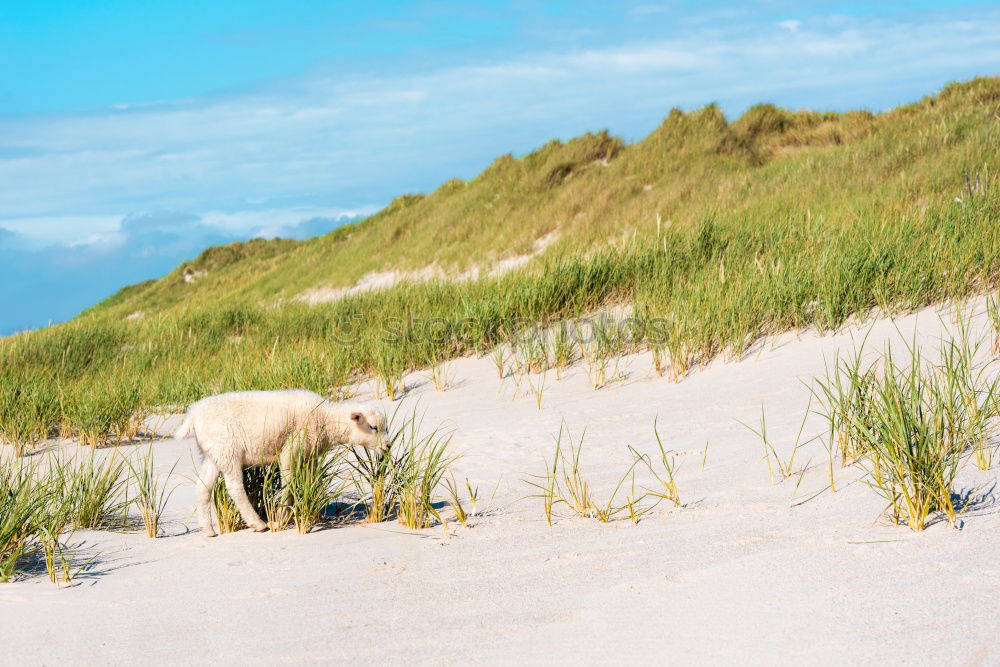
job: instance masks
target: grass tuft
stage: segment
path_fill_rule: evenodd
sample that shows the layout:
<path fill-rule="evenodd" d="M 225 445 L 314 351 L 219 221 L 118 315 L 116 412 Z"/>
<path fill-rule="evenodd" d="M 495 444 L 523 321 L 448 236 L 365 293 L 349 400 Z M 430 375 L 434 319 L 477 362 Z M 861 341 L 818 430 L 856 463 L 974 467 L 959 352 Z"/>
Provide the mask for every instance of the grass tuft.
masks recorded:
<path fill-rule="evenodd" d="M 618 481 L 606 501 L 597 502 L 582 471 L 581 458 L 586 429 L 577 441 L 573 440 L 564 423 L 555 437 L 555 447 L 551 463 L 547 459 L 545 471 L 539 475 L 531 475 L 523 481 L 537 491 L 528 497 L 541 498 L 546 522 L 551 527 L 556 506 L 562 504 L 574 515 L 607 523 L 617 520 L 626 513 L 633 523 L 637 523 L 664 499 L 680 508 L 681 502 L 674 475 L 677 467 L 663 445 L 654 419 L 654 435 L 659 449 L 662 472 L 658 471 L 651 458 L 630 445 L 627 448 L 632 458 L 632 462 Z M 657 488 L 652 489 L 644 488 L 642 493 L 637 493 L 635 471 L 640 465 L 652 476 Z M 630 480 L 630 490 L 621 506 L 614 504 L 626 481 Z M 655 498 L 653 505 L 644 504 L 647 498 Z M 568 440 L 568 448 L 564 447 L 564 440 Z"/>
<path fill-rule="evenodd" d="M 64 509 L 74 527 L 84 529 L 106 528 L 125 525 L 129 506 L 127 464 L 123 457 L 117 453 L 99 461 L 93 451 L 85 455 L 79 455 L 70 459 L 57 457 L 52 463 L 51 472 L 59 494 L 66 504 Z"/>
<path fill-rule="evenodd" d="M 839 363 L 819 384 L 823 400 L 820 412 L 830 424 L 830 434 L 841 448 L 869 470 L 871 486 L 886 498 L 888 514 L 894 523 L 904 523 L 917 532 L 923 530 L 934 513 L 943 515 L 954 527 L 960 511 L 955 505 L 953 484 L 967 452 L 982 469 L 992 465 L 993 447 L 990 442 L 997 414 L 998 378 L 989 379 L 985 367 L 977 369 L 974 360 L 981 345 L 972 339 L 967 322 L 960 319 L 954 337 L 942 340 L 937 363 L 928 362 L 915 342 L 908 345 L 902 362 L 889 348 L 867 367 L 860 366 L 860 349 L 851 361 Z"/>
<path fill-rule="evenodd" d="M 1000 303 L 996 294 L 992 294 L 987 298 L 986 305 L 986 312 L 993 332 L 990 353 L 991 358 L 995 359 L 1000 358 Z"/>
<path fill-rule="evenodd" d="M 409 529 L 421 529 L 431 527 L 435 521 L 445 522 L 435 506 L 435 495 L 439 486 L 444 485 L 455 502 L 457 495 L 447 484 L 445 474 L 456 458 L 447 452 L 452 437 L 439 428 L 424 432 L 422 419 L 415 411 L 407 418 L 401 418 L 398 407 L 388 421 L 387 428 L 391 436 L 389 449 L 378 453 L 365 449 L 355 449 L 348 462 L 351 469 L 350 480 L 357 494 L 366 522 L 379 523 L 394 518 Z M 464 513 L 464 509 L 458 509 L 455 514 Z"/>
<path fill-rule="evenodd" d="M 138 460 L 134 462 L 130 459 L 125 460 L 131 474 L 131 479 L 136 488 L 136 495 L 133 502 L 138 511 L 148 538 L 156 538 L 160 531 L 160 520 L 167 503 L 176 486 L 168 491 L 167 487 L 169 480 L 177 466 L 177 461 L 160 483 L 154 469 L 153 444 L 137 456 Z"/>

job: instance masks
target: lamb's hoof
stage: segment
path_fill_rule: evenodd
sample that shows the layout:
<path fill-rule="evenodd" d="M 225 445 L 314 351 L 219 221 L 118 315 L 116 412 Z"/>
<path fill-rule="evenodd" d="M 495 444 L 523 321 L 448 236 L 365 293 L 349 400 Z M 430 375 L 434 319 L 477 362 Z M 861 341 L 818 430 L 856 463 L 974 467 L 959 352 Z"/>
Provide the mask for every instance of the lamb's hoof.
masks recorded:
<path fill-rule="evenodd" d="M 202 531 L 204 536 L 208 538 L 216 537 L 217 533 L 212 529 L 203 529 Z"/>
<path fill-rule="evenodd" d="M 264 523 L 259 523 L 261 524 L 256 524 L 251 526 L 252 530 L 254 530 L 254 532 L 262 532 L 267 530 L 267 525 Z"/>

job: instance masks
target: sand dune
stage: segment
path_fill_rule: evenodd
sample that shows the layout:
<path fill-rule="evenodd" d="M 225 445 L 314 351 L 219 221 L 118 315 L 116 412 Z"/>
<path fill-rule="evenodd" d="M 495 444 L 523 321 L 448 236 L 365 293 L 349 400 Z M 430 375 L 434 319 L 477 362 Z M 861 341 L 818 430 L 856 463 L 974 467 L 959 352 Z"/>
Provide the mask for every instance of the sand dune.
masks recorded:
<path fill-rule="evenodd" d="M 838 491 L 828 491 L 826 448 L 817 440 L 801 448 L 797 460 L 809 464 L 797 490 L 793 479 L 772 486 L 757 438 L 736 421 L 757 422 L 763 404 L 771 437 L 782 456 L 790 452 L 808 402 L 810 382 L 838 350 L 847 350 L 868 331 L 867 350 L 916 340 L 932 349 L 949 319 L 931 308 L 915 314 L 851 327 L 836 335 L 790 334 L 762 342 L 744 360 L 715 363 L 674 385 L 654 375 L 648 354 L 626 358 L 627 378 L 604 389 L 592 391 L 581 367 L 547 383 L 541 409 L 499 379 L 490 360 L 469 358 L 452 363 L 457 386 L 440 394 L 418 373 L 409 377 L 408 404 L 418 404 L 427 424 L 455 428 L 456 476 L 477 482 L 484 498 L 497 489 L 489 510 L 466 527 L 409 532 L 394 524 L 333 526 L 308 535 L 235 533 L 208 540 L 197 532 L 193 506 L 193 440 L 157 442 L 157 465 L 165 474 L 177 460 L 177 489 L 168 506 L 165 538 L 83 531 L 74 536 L 98 559 L 73 588 L 57 589 L 42 577 L 0 586 L 0 642 L 3 664 L 77 663 L 262 664 L 309 662 L 374 662 L 391 664 L 556 663 L 774 664 L 789 663 L 997 664 L 1000 660 L 1000 620 L 995 612 L 1000 586 L 1000 507 L 995 500 L 998 466 L 984 473 L 966 464 L 957 486 L 979 499 L 963 515 L 960 531 L 939 522 L 920 534 L 879 521 L 884 502 L 854 468 L 836 469 Z M 630 463 L 626 446 L 653 453 L 653 419 L 679 463 L 678 482 L 683 508 L 659 507 L 636 526 L 626 520 L 608 524 L 563 516 L 550 528 L 524 479 L 542 470 L 562 422 L 577 436 L 587 428 L 582 460 L 597 497 L 605 498 Z M 806 421 L 807 436 L 824 430 L 815 414 Z M 975 326 L 984 326 L 981 301 L 971 303 Z"/>

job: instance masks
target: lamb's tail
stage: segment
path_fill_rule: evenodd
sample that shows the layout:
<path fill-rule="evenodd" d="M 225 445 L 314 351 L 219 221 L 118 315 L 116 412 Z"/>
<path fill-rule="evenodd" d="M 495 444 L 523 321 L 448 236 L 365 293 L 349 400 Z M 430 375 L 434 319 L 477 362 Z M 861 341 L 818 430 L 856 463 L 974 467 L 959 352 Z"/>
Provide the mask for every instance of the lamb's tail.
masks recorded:
<path fill-rule="evenodd" d="M 190 412 L 185 415 L 184 419 L 178 428 L 174 431 L 173 436 L 174 439 L 182 439 L 191 435 L 194 431 L 193 422 L 193 418 Z"/>

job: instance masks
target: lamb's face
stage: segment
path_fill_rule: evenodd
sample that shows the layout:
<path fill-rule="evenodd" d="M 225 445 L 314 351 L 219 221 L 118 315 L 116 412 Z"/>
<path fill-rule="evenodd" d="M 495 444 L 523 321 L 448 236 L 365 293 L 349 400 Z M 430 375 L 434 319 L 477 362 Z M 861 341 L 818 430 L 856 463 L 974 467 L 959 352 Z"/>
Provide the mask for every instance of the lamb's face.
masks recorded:
<path fill-rule="evenodd" d="M 388 447 L 389 439 L 386 430 L 386 425 L 384 416 L 372 409 L 366 408 L 361 410 L 353 412 L 350 417 L 352 426 L 348 437 L 351 445 L 363 447 L 377 451 L 382 451 Z"/>

